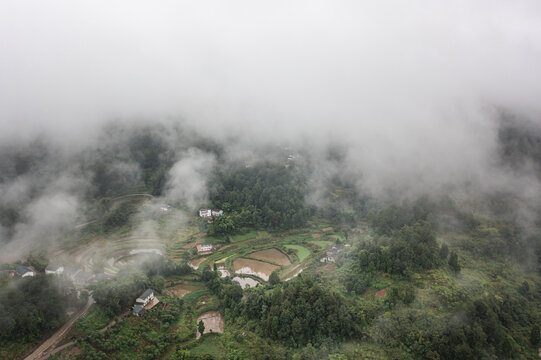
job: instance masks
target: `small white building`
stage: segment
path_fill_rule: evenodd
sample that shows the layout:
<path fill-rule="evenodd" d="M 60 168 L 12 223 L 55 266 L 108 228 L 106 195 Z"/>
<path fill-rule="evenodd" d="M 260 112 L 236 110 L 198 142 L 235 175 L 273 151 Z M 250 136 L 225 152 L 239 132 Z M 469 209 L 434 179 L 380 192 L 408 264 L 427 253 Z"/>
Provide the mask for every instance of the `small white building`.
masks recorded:
<path fill-rule="evenodd" d="M 205 218 L 212 217 L 212 210 L 210 209 L 200 209 L 199 211 L 199 215 L 201 218 Z"/>
<path fill-rule="evenodd" d="M 215 216 L 220 216 L 224 215 L 224 214 L 223 210 L 202 209 L 201 209 L 199 211 L 199 216 L 202 218 L 209 218 Z"/>
<path fill-rule="evenodd" d="M 327 256 L 320 259 L 321 264 L 322 263 L 335 263 L 335 259 L 334 258 L 330 256 Z"/>
<path fill-rule="evenodd" d="M 145 308 L 145 306 L 150 303 L 149 302 L 153 301 L 155 297 L 152 289 L 148 289 L 138 297 L 133 307 L 133 311 L 134 315 L 138 316 L 142 316 L 144 314 Z"/>
<path fill-rule="evenodd" d="M 214 245 L 210 244 L 197 244 L 196 247 L 198 253 L 205 253 L 214 251 L 215 248 Z"/>
<path fill-rule="evenodd" d="M 16 267 L 16 272 L 19 276 L 24 277 L 33 276 L 36 274 L 32 270 L 24 266 L 19 265 L 19 266 Z"/>
<path fill-rule="evenodd" d="M 48 274 L 52 274 L 59 275 L 63 273 L 64 271 L 64 267 L 62 266 L 58 266 L 49 264 L 45 269 L 45 273 Z"/>

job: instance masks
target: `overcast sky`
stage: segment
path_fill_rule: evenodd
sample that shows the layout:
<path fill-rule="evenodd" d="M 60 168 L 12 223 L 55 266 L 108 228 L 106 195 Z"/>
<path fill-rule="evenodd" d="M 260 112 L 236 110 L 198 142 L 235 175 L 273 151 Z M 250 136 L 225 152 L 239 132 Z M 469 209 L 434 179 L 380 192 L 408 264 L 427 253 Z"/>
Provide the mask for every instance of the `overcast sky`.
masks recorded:
<path fill-rule="evenodd" d="M 254 143 L 283 140 L 316 144 L 338 141 L 351 146 L 351 163 L 361 163 L 377 180 L 383 175 L 415 178 L 428 170 L 442 177 L 471 172 L 489 159 L 495 147 L 494 107 L 504 107 L 536 118 L 541 112 L 541 1 L 528 1 L 267 1 L 0 1 L 0 139 L 4 141 L 45 131 L 68 143 L 81 143 L 101 122 L 119 117 L 156 119 L 166 116 L 183 118 L 217 139 L 237 132 Z"/>

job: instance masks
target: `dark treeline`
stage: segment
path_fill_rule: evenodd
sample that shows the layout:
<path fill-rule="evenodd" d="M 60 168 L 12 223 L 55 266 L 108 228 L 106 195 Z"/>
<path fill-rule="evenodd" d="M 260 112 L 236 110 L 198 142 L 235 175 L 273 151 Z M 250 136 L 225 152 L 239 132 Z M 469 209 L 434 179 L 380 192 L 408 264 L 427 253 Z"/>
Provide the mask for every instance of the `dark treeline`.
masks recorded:
<path fill-rule="evenodd" d="M 494 358 L 509 359 L 528 359 L 527 354 L 532 354 L 531 358 L 535 358 L 531 349 L 539 344 L 539 328 L 535 314 L 539 305 L 539 294 L 533 295 L 527 283 L 523 283 L 515 291 L 508 289 L 476 299 L 470 299 L 465 295 L 459 296 L 455 302 L 449 304 L 450 310 L 437 314 L 413 307 L 400 306 L 378 318 L 372 331 L 375 340 L 388 346 L 402 348 L 414 358 L 437 359 L 490 359 Z"/>
<path fill-rule="evenodd" d="M 229 215 L 233 228 L 229 231 L 250 227 L 257 227 L 281 229 L 286 229 L 302 226 L 311 214 L 311 209 L 307 206 L 304 198 L 306 194 L 306 175 L 297 170 L 294 166 L 287 167 L 283 164 L 266 162 L 247 167 L 240 165 L 218 171 L 215 176 L 214 186 L 211 187 L 211 202 L 216 206 L 222 209 Z"/>
<path fill-rule="evenodd" d="M 475 258 L 481 258 L 485 262 L 495 262 L 500 269 L 506 260 L 523 258 L 527 247 L 520 229 L 517 225 L 494 219 L 462 217 L 455 229 L 457 237 L 450 247 L 446 244 L 439 245 L 436 239 L 434 210 L 419 202 L 411 206 L 392 206 L 373 214 L 371 219 L 374 232 L 373 239 L 359 242 L 347 256 L 339 262 L 340 279 L 350 294 L 362 294 L 381 279 L 380 274 L 390 275 L 397 283 L 387 288 L 387 294 L 380 307 L 364 309 L 364 320 L 370 326 L 373 339 L 387 346 L 404 349 L 412 358 L 447 359 L 529 358 L 521 355 L 532 353 L 531 348 L 539 344 L 538 308 L 541 301 L 541 293 L 527 281 L 498 287 L 496 292 L 473 289 L 475 295 L 468 294 L 462 287 L 451 287 L 442 297 L 441 307 L 435 312 L 415 306 L 417 290 L 411 276 L 442 267 L 455 276 L 461 271 L 459 251 Z M 499 276 L 497 271 L 492 277 Z"/>
<path fill-rule="evenodd" d="M 222 280 L 213 272 L 206 270 L 202 278 L 206 281 L 208 286 L 221 300 L 222 313 L 226 316 L 227 320 L 239 322 L 242 318 L 253 331 L 257 332 L 262 337 L 272 339 L 289 346 L 304 346 L 309 343 L 320 344 L 326 340 L 338 341 L 360 337 L 362 321 L 358 316 L 359 309 L 349 302 L 339 293 L 323 287 L 318 280 L 310 277 L 300 276 L 290 281 L 276 284 L 270 287 L 260 287 L 247 291 L 244 297 L 241 287 L 236 283 L 232 283 L 228 280 Z"/>
<path fill-rule="evenodd" d="M 60 327 L 67 319 L 66 313 L 69 309 L 76 310 L 83 306 L 88 301 L 84 293 L 79 297 L 72 284 L 64 278 L 46 275 L 39 275 L 32 277 L 22 278 L 0 286 L 0 341 L 8 341 L 28 342 L 38 340 L 46 333 Z"/>

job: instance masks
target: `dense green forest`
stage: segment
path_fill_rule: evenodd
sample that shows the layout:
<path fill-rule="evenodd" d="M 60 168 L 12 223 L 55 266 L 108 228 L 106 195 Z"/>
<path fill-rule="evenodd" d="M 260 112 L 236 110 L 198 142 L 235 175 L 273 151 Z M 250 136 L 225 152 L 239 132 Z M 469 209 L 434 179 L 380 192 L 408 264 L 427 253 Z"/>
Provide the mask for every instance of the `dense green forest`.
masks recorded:
<path fill-rule="evenodd" d="M 67 280 L 43 275 L 23 278 L 0 286 L 0 342 L 13 341 L 23 342 L 34 341 L 40 338 L 46 333 L 57 328 L 66 321 L 68 317 L 66 313 L 67 309 L 77 310 L 87 302 L 87 294 L 78 295 L 71 283 Z"/>
<path fill-rule="evenodd" d="M 214 205 L 224 210 L 230 217 L 233 228 L 229 230 L 257 227 L 275 229 L 286 229 L 303 226 L 313 210 L 305 202 L 307 174 L 302 173 L 294 166 L 286 167 L 282 164 L 266 162 L 247 167 L 243 166 L 237 166 L 218 171 L 215 175 L 214 183 L 211 189 L 211 200 Z M 222 233 L 219 221 L 214 232 Z"/>

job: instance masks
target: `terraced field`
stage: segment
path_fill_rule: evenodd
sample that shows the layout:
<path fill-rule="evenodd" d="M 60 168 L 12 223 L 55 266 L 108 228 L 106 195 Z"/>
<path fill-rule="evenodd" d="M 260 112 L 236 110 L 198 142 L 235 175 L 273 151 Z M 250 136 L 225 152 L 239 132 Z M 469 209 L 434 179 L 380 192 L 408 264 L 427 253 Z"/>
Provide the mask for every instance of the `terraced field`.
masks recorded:
<path fill-rule="evenodd" d="M 262 250 L 248 254 L 249 257 L 256 259 L 274 263 L 284 266 L 287 266 L 291 264 L 291 262 L 288 256 L 282 252 L 274 248 L 270 249 Z"/>
<path fill-rule="evenodd" d="M 233 261 L 233 267 L 235 271 L 235 274 L 240 274 L 257 276 L 267 282 L 271 274 L 275 270 L 280 269 L 279 266 L 264 262 L 256 260 L 242 258 L 238 258 Z"/>
<path fill-rule="evenodd" d="M 62 252 L 56 254 L 55 258 L 58 263 L 66 264 L 89 272 L 98 271 L 103 271 L 110 276 L 115 274 L 124 267 L 142 262 L 147 257 L 151 255 L 163 255 L 165 247 L 163 240 L 158 239 L 138 238 L 131 237 L 127 238 L 95 241 L 70 251 Z"/>

